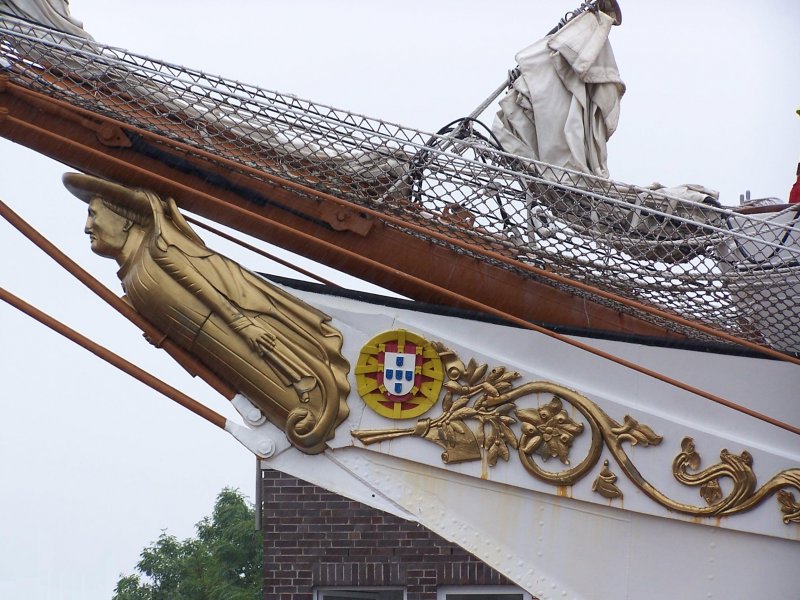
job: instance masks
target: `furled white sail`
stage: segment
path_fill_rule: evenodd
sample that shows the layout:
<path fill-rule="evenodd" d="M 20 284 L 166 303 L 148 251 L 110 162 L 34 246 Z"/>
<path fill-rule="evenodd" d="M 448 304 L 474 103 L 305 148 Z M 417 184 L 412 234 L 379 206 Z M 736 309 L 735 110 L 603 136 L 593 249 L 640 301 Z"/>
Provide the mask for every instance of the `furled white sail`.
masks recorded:
<path fill-rule="evenodd" d="M 0 0 L 0 13 L 4 13 L 21 18 L 73 35 L 89 39 L 93 39 L 83 28 L 83 23 L 70 15 L 69 0 Z"/>
<path fill-rule="evenodd" d="M 521 74 L 515 81 L 511 90 L 501 101 L 493 131 L 506 151 L 558 166 L 608 178 L 606 142 L 618 125 L 620 100 L 625 90 L 607 37 L 615 19 L 602 12 L 585 12 L 568 21 L 563 28 L 520 51 L 516 56 Z"/>

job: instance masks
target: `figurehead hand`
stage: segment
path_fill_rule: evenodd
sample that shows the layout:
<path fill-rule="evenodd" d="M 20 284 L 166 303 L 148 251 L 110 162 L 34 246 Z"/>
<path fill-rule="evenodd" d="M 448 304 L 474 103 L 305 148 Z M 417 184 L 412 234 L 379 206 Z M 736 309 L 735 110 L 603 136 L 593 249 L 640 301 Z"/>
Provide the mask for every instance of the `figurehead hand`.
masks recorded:
<path fill-rule="evenodd" d="M 237 332 L 246 340 L 249 345 L 260 357 L 268 354 L 274 350 L 276 343 L 276 339 L 275 335 L 258 325 L 251 323 Z"/>

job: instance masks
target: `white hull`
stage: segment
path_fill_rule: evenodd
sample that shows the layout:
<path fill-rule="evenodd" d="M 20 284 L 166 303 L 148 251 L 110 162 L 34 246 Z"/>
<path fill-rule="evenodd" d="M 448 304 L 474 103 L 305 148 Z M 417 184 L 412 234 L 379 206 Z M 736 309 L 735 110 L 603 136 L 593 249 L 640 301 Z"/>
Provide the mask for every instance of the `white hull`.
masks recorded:
<path fill-rule="evenodd" d="M 701 517 L 668 509 L 635 485 L 605 446 L 597 466 L 572 486 L 558 486 L 537 480 L 523 468 L 515 451 L 492 467 L 484 459 L 445 465 L 440 447 L 421 437 L 406 436 L 365 447 L 350 431 L 413 427 L 417 418 L 394 422 L 371 411 L 354 390 L 349 398 L 350 416 L 338 429 L 324 456 L 309 457 L 292 448 L 278 430 L 266 425 L 258 433 L 271 435 L 278 451 L 263 464 L 421 524 L 470 551 L 540 599 L 646 598 L 650 600 L 685 598 L 795 597 L 800 586 L 800 523 L 785 523 L 774 493 L 750 510 L 723 517 Z M 345 354 L 353 367 L 363 344 L 382 331 L 404 329 L 443 343 L 467 362 L 471 357 L 492 367 L 502 365 L 521 372 L 520 381 L 548 381 L 577 391 L 618 422 L 629 415 L 664 438 L 659 444 L 626 447 L 627 456 L 645 479 L 666 496 L 684 505 L 707 506 L 697 489 L 677 482 L 671 468 L 684 438 L 691 437 L 702 461 L 697 470 L 719 463 L 723 448 L 734 454 L 750 452 L 757 489 L 779 472 L 795 472 L 800 465 L 800 448 L 796 435 L 528 330 L 375 305 L 337 297 L 292 291 L 329 314 L 345 336 Z M 796 390 L 800 385 L 797 367 L 776 361 L 590 339 L 582 340 L 785 422 L 797 423 Z M 606 459 L 623 497 L 609 500 L 591 489 Z M 569 455 L 573 465 L 581 461 L 592 436 L 578 435 Z M 517 408 L 525 409 L 548 403 L 549 393 L 519 398 Z M 586 423 L 580 412 L 566 406 L 571 418 Z M 423 416 L 433 418 L 443 412 L 440 403 Z M 543 466 L 557 470 L 564 467 L 554 458 Z M 720 478 L 722 495 L 729 494 L 730 483 Z"/>

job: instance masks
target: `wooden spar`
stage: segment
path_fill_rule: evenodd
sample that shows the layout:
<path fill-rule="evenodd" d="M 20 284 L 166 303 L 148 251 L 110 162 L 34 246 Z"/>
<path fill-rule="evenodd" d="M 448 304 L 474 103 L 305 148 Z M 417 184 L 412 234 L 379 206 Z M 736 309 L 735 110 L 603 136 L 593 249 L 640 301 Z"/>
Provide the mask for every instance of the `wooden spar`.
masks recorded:
<path fill-rule="evenodd" d="M 470 307 L 453 299 L 453 293 L 487 305 L 524 320 L 644 336 L 680 338 L 678 334 L 638 318 L 491 263 L 480 261 L 457 249 L 420 240 L 410 233 L 293 188 L 238 172 L 196 153 L 177 148 L 171 141 L 131 143 L 130 139 L 143 140 L 129 126 L 79 110 L 6 81 L 0 87 L 0 135 L 81 171 L 136 186 L 146 187 L 165 195 L 173 196 L 182 208 L 415 300 L 466 308 Z"/>

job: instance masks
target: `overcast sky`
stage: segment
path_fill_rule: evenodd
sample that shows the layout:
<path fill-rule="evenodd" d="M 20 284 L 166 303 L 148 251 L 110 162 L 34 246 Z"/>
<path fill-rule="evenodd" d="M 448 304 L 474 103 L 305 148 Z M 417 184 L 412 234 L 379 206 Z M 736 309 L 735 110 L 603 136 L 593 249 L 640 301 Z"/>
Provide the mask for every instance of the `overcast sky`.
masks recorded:
<path fill-rule="evenodd" d="M 99 600 L 110 597 L 119 573 L 132 571 L 142 548 L 165 530 L 182 538 L 192 534 L 194 524 L 209 512 L 221 487 L 235 486 L 254 498 L 255 459 L 232 438 L 3 304 L 0 308 L 2 339 L 2 430 L 0 442 L 0 598 Z M 516 52 L 547 32 L 563 14 L 580 3 L 561 0 L 357 2 L 350 0 L 304 2 L 71 0 L 72 13 L 98 41 L 431 132 L 470 112 L 504 79 Z M 611 41 L 626 88 L 618 131 L 609 142 L 609 169 L 613 179 L 631 183 L 698 183 L 720 190 L 722 203 L 735 204 L 748 188 L 754 196 L 787 196 L 800 156 L 800 79 L 798 75 L 800 4 L 796 0 L 726 1 L 623 2 L 624 25 L 612 31 Z M 5 253 L 0 270 L 1 285 L 229 417 L 235 415 L 221 398 L 181 372 L 164 353 L 151 349 L 131 325 L 71 280 L 7 224 L 0 222 L 0 243 Z M 119 290 L 114 263 L 91 254 L 83 229 L 86 207 L 60 185 L 63 166 L 0 138 L 0 198 L 114 290 Z M 249 268 L 287 274 L 264 259 L 240 256 Z M 239 256 L 226 245 L 205 236 L 209 245 Z"/>

